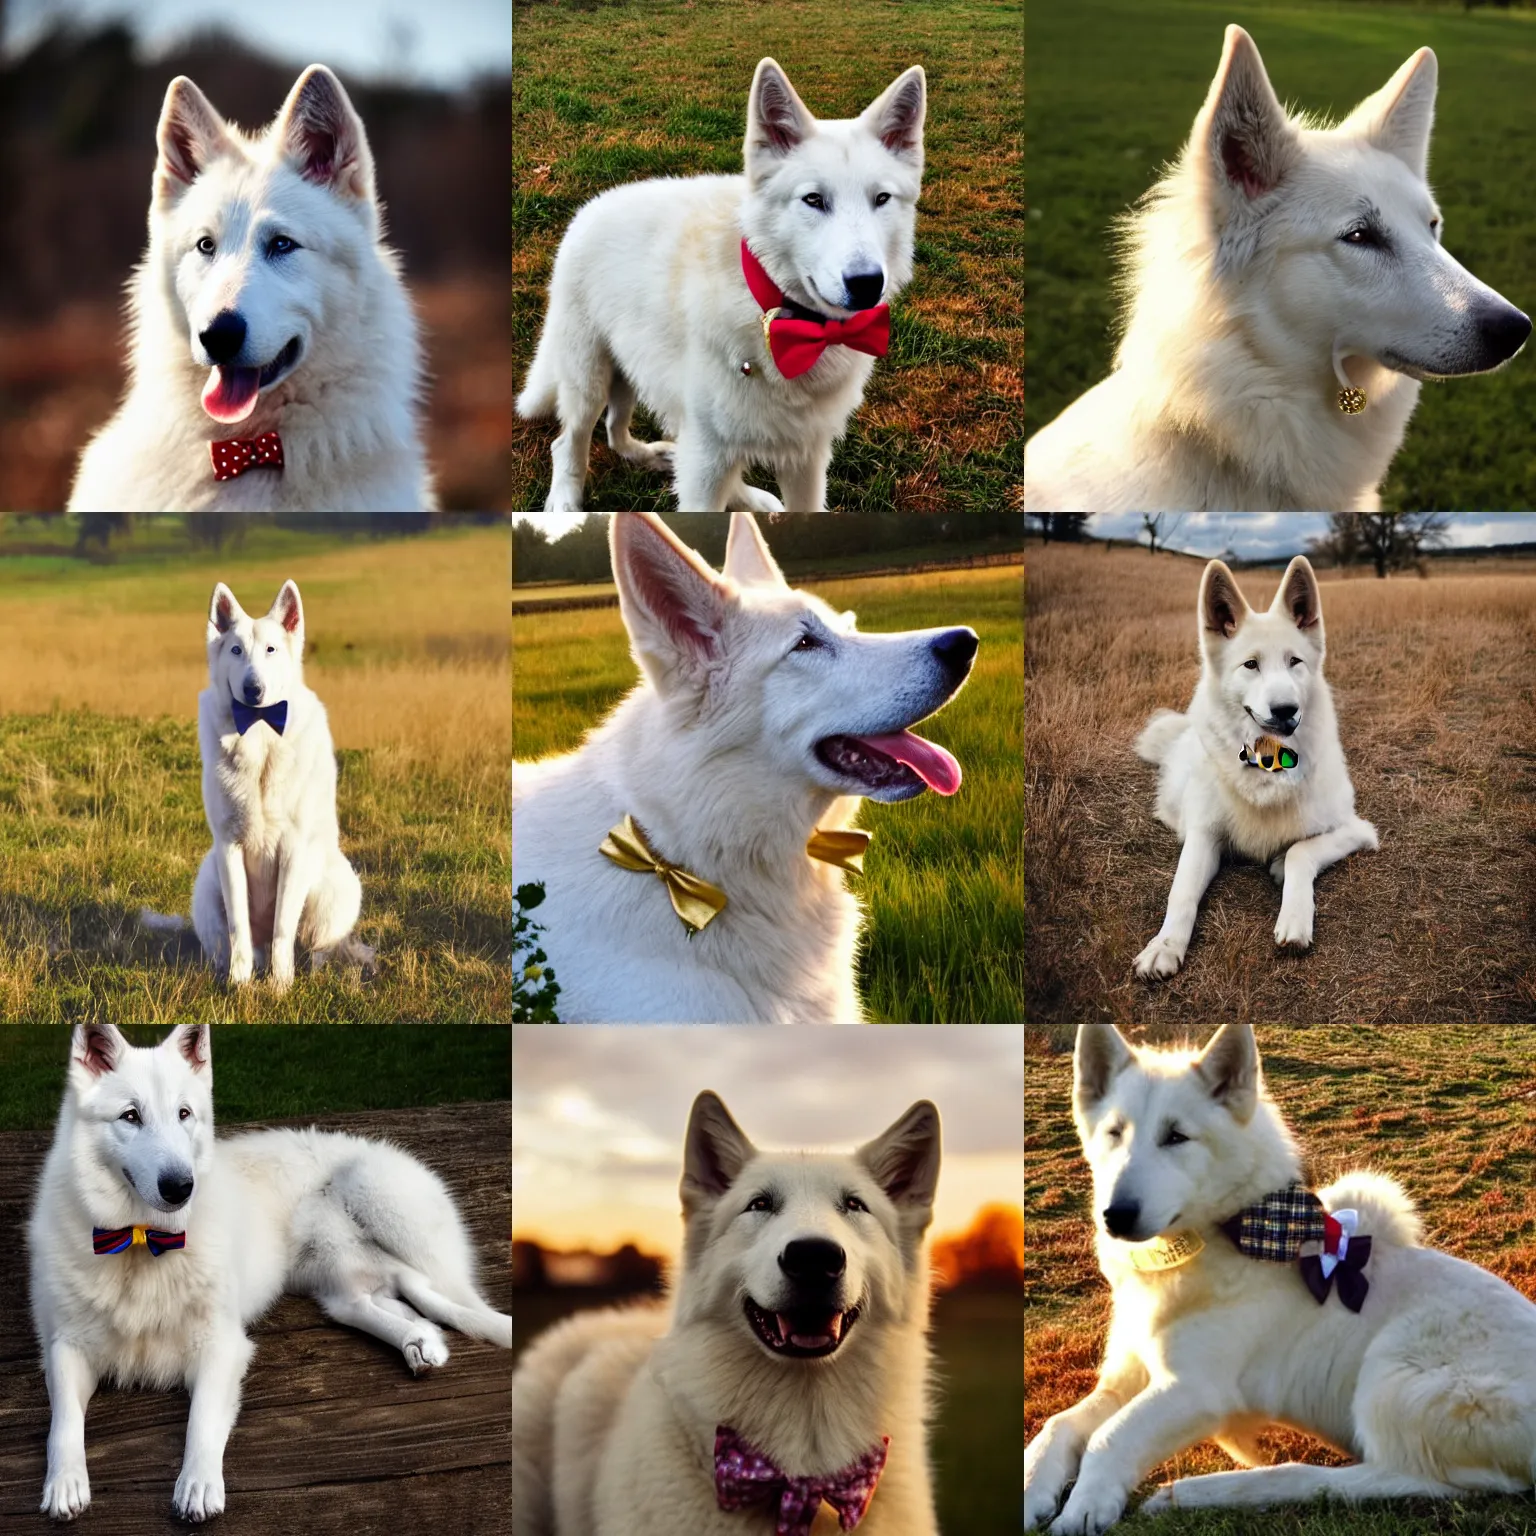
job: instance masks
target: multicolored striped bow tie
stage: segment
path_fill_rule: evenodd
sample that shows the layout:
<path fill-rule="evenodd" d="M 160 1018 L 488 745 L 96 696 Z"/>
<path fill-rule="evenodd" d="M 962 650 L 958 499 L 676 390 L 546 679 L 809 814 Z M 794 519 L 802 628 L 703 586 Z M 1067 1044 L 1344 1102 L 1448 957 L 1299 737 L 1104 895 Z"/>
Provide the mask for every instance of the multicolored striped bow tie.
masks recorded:
<path fill-rule="evenodd" d="M 157 1257 L 169 1249 L 184 1249 L 186 1240 L 185 1232 L 167 1232 L 140 1226 L 131 1226 L 114 1229 L 93 1228 L 93 1245 L 96 1256 L 126 1252 L 137 1246 L 146 1247 L 152 1256 Z"/>
<path fill-rule="evenodd" d="M 209 444 L 215 481 L 226 481 L 240 476 L 253 467 L 267 467 L 282 470 L 284 466 L 283 448 L 279 434 L 274 430 L 248 438 L 214 441 Z"/>

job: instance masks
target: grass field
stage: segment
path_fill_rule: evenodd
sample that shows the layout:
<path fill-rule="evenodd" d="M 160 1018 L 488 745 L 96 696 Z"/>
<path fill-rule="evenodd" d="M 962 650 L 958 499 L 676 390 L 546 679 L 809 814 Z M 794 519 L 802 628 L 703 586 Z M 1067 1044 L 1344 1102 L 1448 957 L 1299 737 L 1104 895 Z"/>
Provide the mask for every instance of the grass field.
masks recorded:
<path fill-rule="evenodd" d="M 1311 1158 L 1308 1177 L 1317 1185 L 1363 1165 L 1401 1178 L 1422 1208 L 1429 1243 L 1492 1270 L 1536 1300 L 1536 1127 L 1531 1114 L 1536 1075 L 1529 1031 L 1515 1028 L 1461 1027 L 1361 1031 L 1345 1027 L 1261 1030 L 1259 1041 L 1271 1090 Z M 1070 1035 L 1066 1029 L 1026 1031 L 1025 1113 L 1026 1117 L 1026 1433 L 1033 1436 L 1045 1418 L 1082 1397 L 1093 1385 L 1109 1311 L 1108 1292 L 1095 1267 L 1089 1211 L 1089 1180 L 1072 1125 Z M 1172 1513 L 1134 1526 L 1149 1536 L 1401 1536 L 1432 1532 L 1474 1536 L 1527 1536 L 1536 1526 L 1536 1511 L 1529 1498 L 1437 1502 L 1417 1501 L 1344 1508 Z M 1211 1444 L 1178 1456 L 1152 1474 L 1140 1492 L 1176 1476 L 1228 1469 L 1232 1464 Z M 1323 1446 L 1295 1433 L 1270 1432 L 1263 1441 L 1272 1459 L 1338 1460 Z"/>
<path fill-rule="evenodd" d="M 758 58 L 772 54 L 786 70 L 811 110 L 820 117 L 854 116 L 906 66 L 923 63 L 929 83 L 924 194 L 920 204 L 915 278 L 894 306 L 892 345 L 833 460 L 828 503 L 838 510 L 960 510 L 997 507 L 1020 477 L 1023 332 L 1021 256 L 1022 7 L 1014 0 L 932 0 L 898 7 L 881 0 L 846 0 L 834 10 L 802 0 L 765 5 L 728 0 L 633 0 L 620 4 L 516 5 L 517 66 L 514 71 L 514 359 L 519 380 L 533 355 L 555 246 L 580 204 L 611 185 L 652 176 L 740 172 L 747 90 Z M 609 452 L 599 430 L 585 504 L 592 509 L 667 509 L 671 494 L 662 476 L 632 469 Z M 517 425 L 514 444 L 513 507 L 537 506 L 547 490 L 553 422 Z"/>
<path fill-rule="evenodd" d="M 149 1023 L 198 1017 L 239 1021 L 505 1021 L 510 1015 L 507 590 L 506 528 L 465 528 L 381 541 L 256 528 L 239 549 L 189 554 L 170 523 L 145 526 L 117 565 L 91 565 L 46 553 L 0 558 L 0 946 L 0 1018 L 55 1022 L 93 1017 Z M 250 610 L 264 612 L 286 576 L 299 581 L 306 608 L 307 681 L 326 705 L 340 763 L 338 798 L 343 847 L 364 881 L 361 935 L 380 951 L 381 975 L 365 985 L 343 976 L 302 977 L 283 1000 L 261 985 L 228 995 L 201 966 L 178 962 L 137 928 L 139 906 L 185 914 L 196 869 L 210 842 L 201 804 L 195 701 L 207 678 L 203 633 L 212 582 L 223 578 Z M 10 548 L 26 541 L 27 526 L 10 531 Z"/>
<path fill-rule="evenodd" d="M 935 1304 L 932 1337 L 940 1393 L 931 1446 L 940 1529 L 955 1536 L 1015 1536 L 1019 1529 L 1020 1473 L 1018 1439 L 1022 1405 L 1022 1383 L 1018 1366 L 1022 1342 L 1017 1294 L 964 1290 L 943 1294 Z M 514 1292 L 514 1356 L 554 1321 L 578 1309 L 579 1292 Z"/>
<path fill-rule="evenodd" d="M 1132 959 L 1160 928 L 1179 849 L 1178 837 L 1154 819 L 1155 769 L 1134 756 L 1131 743 L 1155 707 L 1185 708 L 1199 675 L 1194 614 L 1203 561 L 1136 550 L 1053 545 L 1027 554 L 1026 752 L 1028 948 L 1027 1017 L 1031 1023 L 1253 1019 L 1370 1023 L 1530 1022 L 1536 1015 L 1536 755 L 1531 743 L 1529 663 L 1536 643 L 1536 568 L 1515 562 L 1433 563 L 1430 579 L 1322 575 L 1328 668 L 1359 813 L 1379 829 L 1380 852 L 1356 854 L 1319 876 L 1314 946 L 1304 954 L 1278 952 L 1272 938 L 1281 895 L 1262 866 L 1225 865 L 1205 896 L 1183 970 L 1156 985 L 1132 977 Z M 1250 604 L 1268 605 L 1280 572 L 1238 573 Z"/>
<path fill-rule="evenodd" d="M 1329 0 L 1162 0 L 1081 0 L 1029 7 L 1027 24 L 1029 214 L 1027 224 L 1029 347 L 1026 435 L 1042 426 L 1108 371 L 1113 354 L 1110 222 L 1135 201 L 1184 143 L 1217 66 L 1225 24 L 1238 22 L 1253 34 L 1282 102 L 1339 117 L 1382 84 L 1420 45 L 1433 46 L 1439 58 L 1440 85 L 1431 155 L 1431 178 L 1446 221 L 1445 245 L 1460 262 L 1529 313 L 1536 300 L 1528 254 L 1536 237 L 1536 213 L 1526 192 L 1536 177 L 1536 137 L 1529 131 L 1529 84 L 1536 66 L 1536 13 L 1486 7 L 1469 14 L 1453 6 L 1336 4 Z M 1536 506 L 1536 480 L 1527 425 L 1536 413 L 1536 361 L 1528 351 L 1501 373 L 1428 387 L 1382 491 L 1385 507 L 1504 509 Z"/>
<path fill-rule="evenodd" d="M 999 569 L 816 583 L 811 588 L 839 609 L 854 608 L 864 630 L 876 631 L 964 623 L 975 628 L 982 642 L 973 673 L 961 695 L 921 731 L 951 749 L 966 774 L 963 787 L 951 801 L 929 794 L 897 807 L 865 803 L 859 823 L 875 833 L 860 884 L 869 916 L 859 984 L 872 1018 L 898 1022 L 1007 1022 L 1022 1017 L 1023 897 L 1018 864 L 1023 822 L 1019 788 L 1022 620 L 1018 569 Z M 612 609 L 514 615 L 513 732 L 516 756 L 529 759 L 572 748 L 636 680 L 620 616 Z"/>

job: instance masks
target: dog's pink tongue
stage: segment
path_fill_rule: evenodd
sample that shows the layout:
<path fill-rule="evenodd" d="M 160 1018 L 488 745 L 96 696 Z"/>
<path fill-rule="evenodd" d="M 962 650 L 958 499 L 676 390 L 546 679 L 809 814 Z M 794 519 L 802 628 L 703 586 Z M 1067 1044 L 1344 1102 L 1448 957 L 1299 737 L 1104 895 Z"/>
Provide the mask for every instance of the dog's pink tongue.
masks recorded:
<path fill-rule="evenodd" d="M 826 1325 L 820 1333 L 795 1332 L 790 1319 L 783 1314 L 775 1314 L 781 1342 L 792 1343 L 798 1347 L 808 1349 L 824 1348 L 828 1345 L 837 1342 L 841 1335 L 843 1315 L 839 1312 L 830 1314 Z"/>
<path fill-rule="evenodd" d="M 202 395 L 202 407 L 214 420 L 228 424 L 236 423 L 251 415 L 259 392 L 260 371 L 256 368 L 223 366 L 215 366 L 211 370 Z"/>
<path fill-rule="evenodd" d="M 962 772 L 957 760 L 943 748 L 905 730 L 892 734 L 856 738 L 875 750 L 909 767 L 920 776 L 928 787 L 945 796 L 954 794 L 961 785 Z"/>

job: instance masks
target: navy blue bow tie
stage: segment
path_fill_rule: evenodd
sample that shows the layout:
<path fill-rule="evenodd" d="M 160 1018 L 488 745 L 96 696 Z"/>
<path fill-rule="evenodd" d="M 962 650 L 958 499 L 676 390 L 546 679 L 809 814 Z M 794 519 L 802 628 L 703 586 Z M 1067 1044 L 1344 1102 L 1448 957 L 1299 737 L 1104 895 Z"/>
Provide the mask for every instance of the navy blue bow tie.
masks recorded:
<path fill-rule="evenodd" d="M 265 721 L 280 737 L 284 731 L 288 709 L 287 701 L 280 701 L 272 705 L 255 707 L 247 706 L 237 699 L 232 698 L 231 702 L 234 722 L 238 733 L 242 736 L 259 721 Z"/>

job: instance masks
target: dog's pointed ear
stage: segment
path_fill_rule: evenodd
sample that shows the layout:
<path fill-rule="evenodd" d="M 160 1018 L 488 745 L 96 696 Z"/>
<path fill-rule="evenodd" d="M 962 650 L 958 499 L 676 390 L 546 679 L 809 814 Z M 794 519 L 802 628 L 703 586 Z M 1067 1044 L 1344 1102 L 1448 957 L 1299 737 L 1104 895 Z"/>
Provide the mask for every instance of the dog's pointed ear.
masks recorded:
<path fill-rule="evenodd" d="M 941 1159 L 941 1125 L 938 1110 L 929 1100 L 916 1102 L 882 1134 L 858 1149 L 855 1157 L 866 1167 L 899 1211 L 919 1216 L 924 1227 L 931 1218 Z"/>
<path fill-rule="evenodd" d="M 1438 74 L 1437 57 L 1430 48 L 1422 47 L 1400 67 L 1386 85 L 1360 103 L 1341 125 L 1341 129 L 1365 138 L 1370 144 L 1398 158 L 1419 180 L 1427 176 L 1429 144 L 1433 124 Z"/>
<path fill-rule="evenodd" d="M 1085 1114 L 1102 1101 L 1115 1077 L 1134 1060 L 1132 1049 L 1112 1024 L 1104 1023 L 1080 1024 L 1076 1038 L 1074 1056 L 1074 1104 L 1078 1114 Z"/>
<path fill-rule="evenodd" d="M 1293 166 L 1299 153 L 1299 138 L 1276 96 L 1255 43 L 1240 26 L 1227 26 L 1222 57 L 1206 99 L 1195 121 L 1190 145 L 1211 185 L 1221 194 L 1228 212 L 1239 212 L 1273 192 Z"/>
<path fill-rule="evenodd" d="M 1306 557 L 1297 555 L 1290 563 L 1271 606 L 1271 611 L 1289 615 L 1300 630 L 1321 632 L 1322 622 L 1320 588 L 1314 571 Z"/>
<path fill-rule="evenodd" d="M 167 88 L 157 129 L 158 154 L 154 182 L 155 201 L 164 205 L 179 196 L 214 159 L 234 148 L 234 139 L 225 121 L 190 78 L 178 75 Z"/>
<path fill-rule="evenodd" d="M 131 1047 L 116 1025 L 108 1023 L 76 1024 L 72 1033 L 70 1057 L 70 1074 L 86 1080 L 93 1079 L 115 1070 L 125 1052 Z"/>
<path fill-rule="evenodd" d="M 1246 1124 L 1254 1113 L 1260 1089 L 1260 1065 L 1257 1047 L 1251 1026 L 1247 1023 L 1231 1022 L 1221 1027 L 1194 1061 L 1195 1069 L 1214 1099 L 1225 1105 L 1240 1123 Z"/>
<path fill-rule="evenodd" d="M 659 691 L 670 694 L 686 690 L 703 692 L 710 671 L 719 661 L 728 604 L 735 594 L 734 584 L 718 576 L 698 554 L 684 545 L 656 515 L 647 513 L 615 513 L 610 520 L 610 550 L 621 611 L 636 661 Z"/>
<path fill-rule="evenodd" d="M 273 128 L 284 151 L 304 179 L 358 202 L 371 204 L 374 200 L 374 165 L 363 124 L 338 78 L 327 67 L 317 64 L 309 66 L 294 84 Z"/>
<path fill-rule="evenodd" d="M 895 79 L 861 114 L 859 119 L 881 142 L 889 153 L 921 169 L 923 156 L 923 135 L 926 107 L 926 76 L 922 66 L 912 66 Z"/>
<path fill-rule="evenodd" d="M 680 1192 L 684 1213 L 691 1214 L 713 1204 L 731 1187 L 742 1167 L 756 1155 L 756 1149 L 734 1120 L 719 1096 L 708 1089 L 698 1094 L 692 1106 L 685 1136 L 684 1164 Z"/>
<path fill-rule="evenodd" d="M 738 511 L 732 513 L 722 574 L 744 586 L 767 585 L 784 588 L 787 584 L 751 513 Z"/>
<path fill-rule="evenodd" d="M 755 185 L 760 178 L 771 173 L 780 161 L 816 132 L 816 121 L 799 97 L 781 67 L 770 57 L 764 57 L 757 65 L 749 93 L 744 159 L 749 185 Z"/>
<path fill-rule="evenodd" d="M 1222 561 L 1213 559 L 1208 564 L 1202 576 L 1198 605 L 1203 631 L 1230 639 L 1252 613 L 1238 586 L 1232 573 Z"/>
<path fill-rule="evenodd" d="M 217 582 L 211 596 L 207 629 L 207 639 L 210 644 L 229 631 L 245 614 L 231 590 L 223 582 Z"/>
<path fill-rule="evenodd" d="M 304 631 L 304 618 L 301 595 L 297 584 L 291 578 L 284 582 L 267 616 L 278 622 L 288 634 L 296 636 L 302 646 Z"/>
<path fill-rule="evenodd" d="M 160 1049 L 182 1057 L 196 1072 L 211 1066 L 211 1036 L 209 1024 L 202 1023 L 178 1026 L 162 1040 Z"/>

